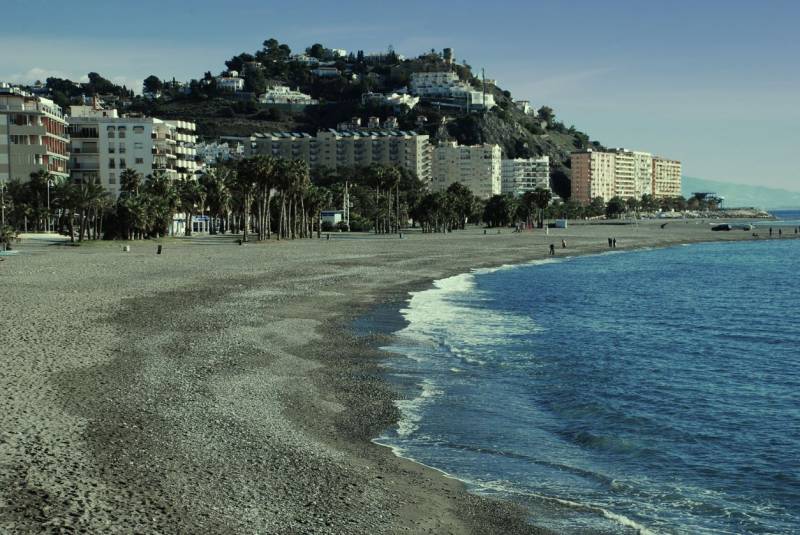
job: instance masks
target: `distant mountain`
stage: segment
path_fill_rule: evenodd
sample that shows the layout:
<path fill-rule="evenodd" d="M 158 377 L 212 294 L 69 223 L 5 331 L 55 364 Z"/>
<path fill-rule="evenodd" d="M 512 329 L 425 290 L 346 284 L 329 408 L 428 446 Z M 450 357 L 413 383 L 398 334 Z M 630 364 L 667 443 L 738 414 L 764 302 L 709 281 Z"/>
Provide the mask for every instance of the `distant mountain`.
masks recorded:
<path fill-rule="evenodd" d="M 800 208 L 800 192 L 766 187 L 735 184 L 692 177 L 683 176 L 682 192 L 684 197 L 689 197 L 695 192 L 714 192 L 725 198 L 724 207 L 754 207 L 767 210 L 796 209 Z"/>

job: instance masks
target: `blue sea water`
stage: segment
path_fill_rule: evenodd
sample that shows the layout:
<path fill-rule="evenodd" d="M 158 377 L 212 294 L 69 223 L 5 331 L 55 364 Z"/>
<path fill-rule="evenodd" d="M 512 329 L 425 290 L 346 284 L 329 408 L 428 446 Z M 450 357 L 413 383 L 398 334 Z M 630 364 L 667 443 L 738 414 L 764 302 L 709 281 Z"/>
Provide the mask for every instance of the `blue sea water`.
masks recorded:
<path fill-rule="evenodd" d="M 391 377 L 407 396 L 397 402 L 403 415 L 399 425 L 376 440 L 403 455 L 464 480 L 476 492 L 520 502 L 530 508 L 533 522 L 560 532 L 715 534 L 740 533 L 800 533 L 800 322 L 797 317 L 800 300 L 800 240 L 776 239 L 752 242 L 699 244 L 660 249 L 560 259 L 461 275 L 435 282 L 435 288 L 414 293 L 402 313 L 408 323 L 388 349 L 396 355 L 386 363 Z"/>

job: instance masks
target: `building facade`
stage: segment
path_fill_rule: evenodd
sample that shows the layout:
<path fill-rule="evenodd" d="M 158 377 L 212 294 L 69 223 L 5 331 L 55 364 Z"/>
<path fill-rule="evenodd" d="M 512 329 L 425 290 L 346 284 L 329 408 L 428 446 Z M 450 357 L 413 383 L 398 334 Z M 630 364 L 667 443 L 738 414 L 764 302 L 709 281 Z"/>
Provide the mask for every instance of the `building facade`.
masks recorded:
<path fill-rule="evenodd" d="M 499 145 L 486 144 L 471 146 L 461 146 L 454 142 L 447 142 L 435 147 L 433 154 L 431 187 L 433 191 L 444 191 L 452 184 L 458 182 L 468 187 L 478 197 L 487 199 L 494 195 L 500 194 L 502 190 L 501 182 L 502 166 L 501 161 L 502 153 Z"/>
<path fill-rule="evenodd" d="M 293 90 L 287 86 L 278 85 L 268 88 L 266 92 L 259 97 L 259 102 L 263 104 L 279 106 L 292 106 L 303 107 L 318 104 L 318 101 L 310 96 L 299 91 Z"/>
<path fill-rule="evenodd" d="M 445 72 L 424 72 L 412 73 L 409 88 L 411 94 L 419 96 L 422 100 L 442 106 L 451 107 L 468 110 L 488 110 L 496 106 L 493 95 L 475 89 L 467 83 L 460 80 L 455 72 L 447 71 Z"/>
<path fill-rule="evenodd" d="M 116 110 L 101 110 L 86 106 L 72 106 L 69 121 L 72 156 L 70 162 L 71 177 L 76 183 L 93 182 L 102 184 L 115 199 L 121 191 L 120 176 L 126 169 L 133 169 L 144 178 L 161 170 L 173 179 L 192 176 L 197 168 L 194 145 L 196 140 L 194 123 L 180 121 L 167 122 L 153 118 L 119 117 Z"/>
<path fill-rule="evenodd" d="M 343 168 L 364 167 L 374 164 L 391 165 L 404 168 L 414 173 L 421 180 L 426 183 L 430 180 L 430 148 L 428 136 L 406 131 L 388 130 L 371 130 L 345 131 L 332 129 L 318 132 L 315 136 L 305 133 L 278 132 L 254 135 L 254 154 L 264 154 L 285 159 L 299 159 L 305 161 L 313 168 L 323 167 L 332 169 Z"/>
<path fill-rule="evenodd" d="M 571 186 L 571 198 L 583 204 L 589 204 L 593 198 L 600 197 L 606 202 L 615 195 L 615 154 L 611 152 L 602 152 L 590 150 L 571 153 L 571 160 L 572 177 Z"/>
<path fill-rule="evenodd" d="M 518 197 L 529 191 L 533 191 L 539 188 L 550 190 L 550 169 L 548 156 L 544 156 L 539 158 L 523 159 L 503 159 L 501 165 L 501 193 L 506 194 L 510 194 Z"/>
<path fill-rule="evenodd" d="M 0 183 L 16 179 L 26 182 L 34 172 L 46 171 L 58 178 L 68 178 L 67 162 L 69 158 L 67 124 L 63 111 L 52 101 L 3 84 L 0 88 Z"/>
<path fill-rule="evenodd" d="M 681 195 L 681 165 L 679 161 L 653 157 L 651 153 L 621 149 L 613 149 L 609 151 L 594 151 L 590 149 L 585 151 L 572 152 L 571 156 L 572 178 L 572 199 L 587 205 L 594 197 L 602 197 L 606 202 L 614 196 L 639 199 L 646 194 L 658 197 L 673 197 Z"/>
<path fill-rule="evenodd" d="M 676 160 L 672 160 L 659 157 L 652 158 L 652 190 L 655 197 L 659 198 L 680 196 L 682 191 L 681 166 L 681 162 Z"/>

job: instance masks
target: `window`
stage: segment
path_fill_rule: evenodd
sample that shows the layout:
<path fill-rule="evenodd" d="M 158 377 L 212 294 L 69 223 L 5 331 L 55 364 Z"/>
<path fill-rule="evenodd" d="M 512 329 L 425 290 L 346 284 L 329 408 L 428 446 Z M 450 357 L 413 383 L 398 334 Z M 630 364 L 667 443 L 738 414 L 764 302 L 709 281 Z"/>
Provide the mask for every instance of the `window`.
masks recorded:
<path fill-rule="evenodd" d="M 114 169 L 116 168 L 115 161 L 112 157 L 111 159 L 110 157 L 108 166 L 110 169 Z"/>
<path fill-rule="evenodd" d="M 126 160 L 123 158 L 120 159 L 120 163 L 119 165 L 120 169 L 125 169 L 126 167 Z"/>
<path fill-rule="evenodd" d="M 116 151 L 115 146 L 111 145 L 109 145 L 108 150 L 109 154 L 114 154 Z"/>
<path fill-rule="evenodd" d="M 144 159 L 142 158 L 137 157 L 136 159 L 135 157 L 135 163 L 138 164 L 144 164 Z"/>
<path fill-rule="evenodd" d="M 133 133 L 136 134 L 143 134 L 144 132 L 144 127 L 142 126 L 134 126 L 133 129 Z"/>
<path fill-rule="evenodd" d="M 126 137 L 126 132 L 124 128 L 125 127 L 120 127 L 119 134 L 119 138 L 122 139 Z"/>
<path fill-rule="evenodd" d="M 135 142 L 134 145 L 134 149 L 143 149 L 143 143 L 141 142 Z"/>
<path fill-rule="evenodd" d="M 124 154 L 126 151 L 126 147 L 124 144 L 120 143 L 119 146 L 119 152 L 120 154 Z"/>
<path fill-rule="evenodd" d="M 109 174 L 109 178 L 108 183 L 111 185 L 116 184 L 116 174 L 112 172 L 110 173 Z"/>

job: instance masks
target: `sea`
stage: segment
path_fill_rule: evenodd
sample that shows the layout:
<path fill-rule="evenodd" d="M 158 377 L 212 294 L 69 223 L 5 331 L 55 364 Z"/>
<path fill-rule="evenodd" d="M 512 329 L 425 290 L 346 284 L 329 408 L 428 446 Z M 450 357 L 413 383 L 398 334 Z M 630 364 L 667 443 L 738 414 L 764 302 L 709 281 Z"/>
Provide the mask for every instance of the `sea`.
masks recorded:
<path fill-rule="evenodd" d="M 708 243 L 548 260 L 481 270 L 436 281 L 432 288 L 413 293 L 400 311 L 402 318 L 385 364 L 387 376 L 402 394 L 400 423 L 375 440 L 397 453 L 464 481 L 473 493 L 514 501 L 528 508 L 532 522 L 560 533 L 721 534 L 800 534 L 800 269 L 800 240 L 776 239 L 749 242 Z M 781 212 L 773 225 L 800 225 L 800 212 Z"/>

